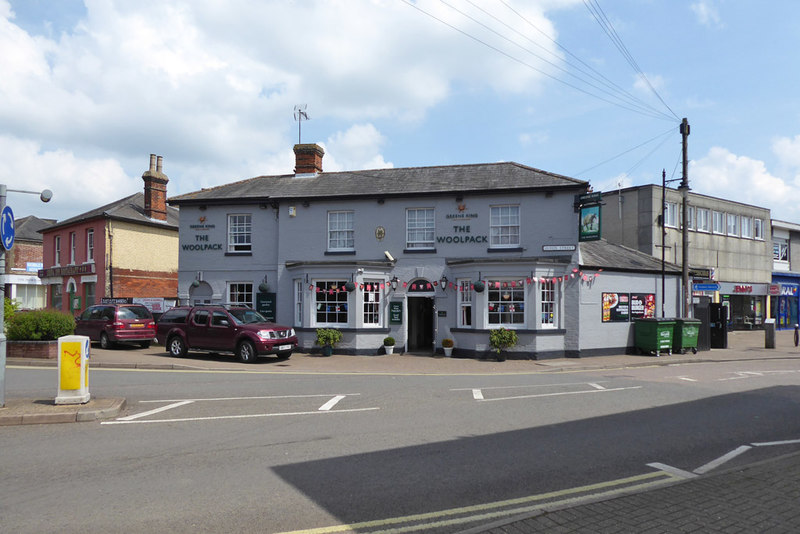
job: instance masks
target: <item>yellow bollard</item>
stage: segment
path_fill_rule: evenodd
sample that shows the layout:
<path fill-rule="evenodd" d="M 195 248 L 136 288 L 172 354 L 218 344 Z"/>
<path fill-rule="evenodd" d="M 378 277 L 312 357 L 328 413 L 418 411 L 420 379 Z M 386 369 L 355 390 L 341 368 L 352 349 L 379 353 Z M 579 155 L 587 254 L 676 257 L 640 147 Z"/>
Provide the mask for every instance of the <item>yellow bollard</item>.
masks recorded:
<path fill-rule="evenodd" d="M 55 404 L 80 404 L 87 403 L 90 399 L 90 394 L 88 388 L 88 362 L 90 354 L 90 339 L 86 336 L 71 335 L 60 337 L 58 341 L 58 370 L 59 384 L 58 395 L 55 400 Z"/>

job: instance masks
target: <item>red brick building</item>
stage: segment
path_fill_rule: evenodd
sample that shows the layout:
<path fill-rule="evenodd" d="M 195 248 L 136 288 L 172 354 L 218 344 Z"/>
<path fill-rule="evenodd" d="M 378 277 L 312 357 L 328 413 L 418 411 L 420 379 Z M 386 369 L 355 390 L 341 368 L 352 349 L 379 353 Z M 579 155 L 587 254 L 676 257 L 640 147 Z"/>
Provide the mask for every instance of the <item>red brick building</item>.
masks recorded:
<path fill-rule="evenodd" d="M 178 209 L 166 206 L 166 187 L 169 179 L 162 171 L 162 158 L 151 154 L 149 170 L 143 174 L 144 192 L 134 194 L 114 202 L 52 225 L 43 230 L 43 267 L 38 274 L 47 289 L 46 306 L 74 313 L 106 298 L 143 300 L 158 313 L 165 299 L 169 304 L 177 298 L 178 244 Z"/>
<path fill-rule="evenodd" d="M 15 236 L 14 245 L 11 250 L 5 252 L 5 267 L 4 292 L 5 296 L 15 301 L 21 309 L 39 309 L 45 307 L 45 288 L 38 276 L 38 270 L 43 268 L 43 239 L 40 230 L 55 223 L 55 219 L 41 219 L 35 216 L 26 216 L 15 220 Z"/>

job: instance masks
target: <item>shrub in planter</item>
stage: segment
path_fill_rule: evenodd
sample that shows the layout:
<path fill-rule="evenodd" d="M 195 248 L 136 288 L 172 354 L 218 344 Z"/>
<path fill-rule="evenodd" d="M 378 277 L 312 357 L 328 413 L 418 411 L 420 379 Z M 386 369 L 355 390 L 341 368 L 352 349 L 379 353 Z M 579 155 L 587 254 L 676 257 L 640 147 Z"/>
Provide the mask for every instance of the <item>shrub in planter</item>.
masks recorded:
<path fill-rule="evenodd" d="M 316 339 L 315 344 L 320 345 L 323 349 L 323 355 L 331 356 L 333 347 L 342 340 L 342 333 L 340 330 L 333 328 L 320 328 L 316 330 Z"/>
<path fill-rule="evenodd" d="M 518 342 L 518 336 L 516 330 L 509 330 L 505 328 L 499 328 L 490 331 L 490 345 L 492 350 L 496 352 L 498 361 L 503 361 L 505 358 L 502 352 L 506 349 L 515 346 Z"/>
<path fill-rule="evenodd" d="M 384 338 L 383 343 L 384 346 L 394 346 L 395 344 L 395 340 L 393 337 L 389 336 L 389 337 Z"/>
<path fill-rule="evenodd" d="M 34 341 L 49 341 L 56 340 L 60 337 L 74 334 L 75 326 L 74 318 L 70 314 L 52 310 L 37 310 L 27 312 L 15 313 L 7 323 L 7 335 L 9 340 Z"/>
<path fill-rule="evenodd" d="M 451 348 L 454 346 L 454 342 L 452 339 L 448 338 L 444 338 L 442 341 L 442 347 L 445 348 Z"/>

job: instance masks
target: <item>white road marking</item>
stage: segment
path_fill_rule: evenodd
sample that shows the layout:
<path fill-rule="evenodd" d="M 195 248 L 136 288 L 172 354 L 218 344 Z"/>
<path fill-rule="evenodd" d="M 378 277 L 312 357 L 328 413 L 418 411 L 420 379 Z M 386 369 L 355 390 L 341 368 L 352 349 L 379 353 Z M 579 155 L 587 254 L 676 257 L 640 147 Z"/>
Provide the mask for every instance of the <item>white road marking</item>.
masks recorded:
<path fill-rule="evenodd" d="M 220 401 L 243 400 L 256 400 L 279 399 L 302 398 L 331 397 L 333 394 L 308 394 L 306 395 L 288 395 L 266 396 L 233 397 L 211 398 L 179 399 L 145 400 L 138 401 L 141 403 L 154 403 L 175 402 L 190 401 L 194 402 L 209 401 Z M 357 396 L 362 395 L 359 393 L 350 393 L 341 395 L 345 396 Z"/>
<path fill-rule="evenodd" d="M 678 376 L 680 377 L 675 377 L 681 380 L 693 382 L 697 382 L 698 380 L 691 378 L 683 376 Z"/>
<path fill-rule="evenodd" d="M 670 474 L 674 476 L 687 479 L 697 477 L 698 475 L 694 473 L 683 470 L 661 463 L 653 462 L 655 463 L 648 463 L 647 466 L 651 467 Z"/>
<path fill-rule="evenodd" d="M 694 470 L 694 473 L 703 474 L 717 467 L 743 453 L 751 449 L 753 447 L 746 445 L 742 445 L 736 449 Z"/>
<path fill-rule="evenodd" d="M 326 411 L 322 412 L 318 411 L 300 412 L 276 413 L 241 415 L 215 416 L 206 417 L 184 418 L 149 420 L 126 420 L 104 421 L 100 425 L 142 424 L 157 423 L 188 422 L 235 419 L 262 418 L 268 417 L 291 416 L 307 415 L 336 414 L 358 412 L 379 410 L 381 408 L 375 407 L 370 408 L 352 409 Z"/>
<path fill-rule="evenodd" d="M 476 400 L 482 400 L 484 399 L 483 394 L 481 389 L 474 389 L 472 390 L 473 394 L 473 398 Z"/>
<path fill-rule="evenodd" d="M 597 390 L 576 391 L 562 392 L 516 396 L 486 399 L 482 399 L 483 402 L 521 399 L 530 398 L 536 398 L 558 396 L 588 394 L 614 392 L 619 391 L 637 389 L 641 389 L 643 386 L 635 386 L 631 387 L 627 387 L 607 389 Z"/>
<path fill-rule="evenodd" d="M 800 438 L 795 440 L 787 440 L 770 442 L 752 443 L 750 444 L 755 447 L 764 446 L 776 446 L 794 444 L 800 444 Z"/>
<path fill-rule="evenodd" d="M 586 385 L 588 382 L 574 382 L 570 383 L 559 383 L 537 384 L 520 385 L 498 386 L 493 386 L 480 388 L 480 390 L 510 389 L 539 388 L 573 386 L 579 386 Z M 474 391 L 476 388 L 454 388 L 449 391 Z M 603 381 L 597 381 L 593 384 L 598 384 L 603 383 Z"/>
<path fill-rule="evenodd" d="M 117 419 L 123 421 L 129 421 L 143 417 L 144 417 L 172 409 L 189 404 L 191 404 L 195 401 L 190 400 L 175 402 L 169 405 L 158 408 L 144 412 Z"/>
<path fill-rule="evenodd" d="M 324 404 L 317 410 L 322 411 L 328 411 L 332 408 L 340 401 L 346 397 L 343 395 L 339 395 L 334 397 Z"/>
<path fill-rule="evenodd" d="M 588 385 L 593 387 L 598 390 L 605 390 L 606 388 L 596 383 L 588 383 Z"/>

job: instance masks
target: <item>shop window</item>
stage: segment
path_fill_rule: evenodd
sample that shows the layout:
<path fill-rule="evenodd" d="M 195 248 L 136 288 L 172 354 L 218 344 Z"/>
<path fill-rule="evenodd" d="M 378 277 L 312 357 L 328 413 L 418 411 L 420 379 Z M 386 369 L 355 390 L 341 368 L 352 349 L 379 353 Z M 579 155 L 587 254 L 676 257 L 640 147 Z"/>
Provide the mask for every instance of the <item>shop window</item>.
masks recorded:
<path fill-rule="evenodd" d="M 724 212 L 713 211 L 712 217 L 713 229 L 713 234 L 725 234 L 724 221 Z"/>
<path fill-rule="evenodd" d="M 417 209 L 406 209 L 407 221 L 407 239 L 406 248 L 411 249 L 430 249 L 434 248 L 435 224 L 434 209 L 430 208 L 421 208 Z"/>
<path fill-rule="evenodd" d="M 96 283 L 93 282 L 89 283 L 84 283 L 84 290 L 85 306 L 90 306 L 95 304 L 96 287 Z"/>
<path fill-rule="evenodd" d="M 490 247 L 517 247 L 520 243 L 520 217 L 519 206 L 513 205 L 507 205 L 505 206 L 492 206 L 490 209 Z"/>
<path fill-rule="evenodd" d="M 298 279 L 294 281 L 294 301 L 295 303 L 294 326 L 302 326 L 303 316 L 304 290 L 304 284 L 302 280 Z"/>
<path fill-rule="evenodd" d="M 459 279 L 457 283 L 458 289 L 459 315 L 459 327 L 472 327 L 472 284 L 470 279 Z"/>
<path fill-rule="evenodd" d="M 252 251 L 252 218 L 250 214 L 228 214 L 228 243 L 227 252 L 232 253 L 244 253 Z"/>
<path fill-rule="evenodd" d="M 61 236 L 54 236 L 54 265 L 59 266 L 61 263 Z"/>
<path fill-rule="evenodd" d="M 354 244 L 354 212 L 350 211 L 333 211 L 328 213 L 328 251 L 351 251 L 355 249 Z"/>
<path fill-rule="evenodd" d="M 54 284 L 50 286 L 51 288 L 51 303 L 52 307 L 58 310 L 61 310 L 63 305 L 62 301 L 63 297 L 62 292 L 62 288 L 60 284 Z"/>
<path fill-rule="evenodd" d="M 525 323 L 525 293 L 524 286 L 516 281 L 511 281 L 489 280 L 487 289 L 488 323 L 493 326 L 510 325 L 520 325 Z"/>
<path fill-rule="evenodd" d="M 679 226 L 678 221 L 678 204 L 674 202 L 666 202 L 664 212 L 664 223 L 666 227 L 676 228 Z"/>
<path fill-rule="evenodd" d="M 87 253 L 86 262 L 94 262 L 94 230 L 89 228 L 86 232 Z"/>
<path fill-rule="evenodd" d="M 541 296 L 541 316 L 540 323 L 543 328 L 554 328 L 556 325 L 556 319 L 555 315 L 556 309 L 556 297 L 555 282 L 547 280 L 543 283 L 540 290 Z"/>
<path fill-rule="evenodd" d="M 253 284 L 248 282 L 228 282 L 228 303 L 230 304 L 253 307 Z"/>
<path fill-rule="evenodd" d="M 317 325 L 348 325 L 348 293 L 344 288 L 346 280 L 338 280 L 334 281 L 315 281 L 316 307 L 316 312 L 315 316 Z"/>
<path fill-rule="evenodd" d="M 362 293 L 363 299 L 363 322 L 365 326 L 380 327 L 382 323 L 381 318 L 381 297 L 380 282 L 376 281 L 364 281 L 364 289 Z"/>
<path fill-rule="evenodd" d="M 739 217 L 734 214 L 727 214 L 727 235 L 732 236 L 739 236 Z"/>
<path fill-rule="evenodd" d="M 696 208 L 696 218 L 697 216 L 696 227 L 697 231 L 702 232 L 710 232 L 710 210 L 703 208 Z"/>

